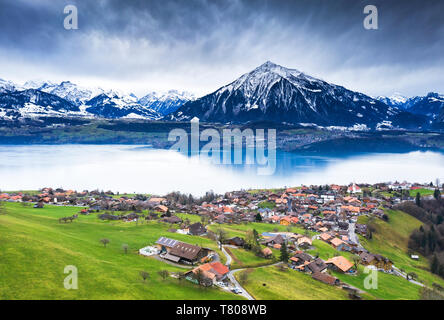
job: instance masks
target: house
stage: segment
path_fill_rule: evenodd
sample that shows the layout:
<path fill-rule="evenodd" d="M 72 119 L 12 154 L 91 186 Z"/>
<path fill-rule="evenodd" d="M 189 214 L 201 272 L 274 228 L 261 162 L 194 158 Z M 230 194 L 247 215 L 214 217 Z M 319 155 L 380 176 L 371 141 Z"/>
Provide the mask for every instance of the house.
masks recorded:
<path fill-rule="evenodd" d="M 355 232 L 363 236 L 366 236 L 367 234 L 367 225 L 363 224 L 356 224 L 355 227 Z"/>
<path fill-rule="evenodd" d="M 167 209 L 169 208 L 163 205 L 156 205 L 154 208 L 154 210 L 162 213 L 167 213 L 169 209 Z"/>
<path fill-rule="evenodd" d="M 263 244 L 270 246 L 273 246 L 275 244 L 283 245 L 281 244 L 285 241 L 281 234 L 278 234 L 274 236 L 267 239 L 263 241 Z"/>
<path fill-rule="evenodd" d="M 291 224 L 291 218 L 287 216 L 283 217 L 282 217 L 279 222 L 282 226 L 283 225 L 287 226 Z"/>
<path fill-rule="evenodd" d="M 176 216 L 172 216 L 168 217 L 164 217 L 162 220 L 162 221 L 167 223 L 174 224 L 181 223 L 182 221 L 182 219 Z"/>
<path fill-rule="evenodd" d="M 339 221 L 338 223 L 338 227 L 343 230 L 348 230 L 349 226 L 350 225 L 346 222 L 343 222 Z"/>
<path fill-rule="evenodd" d="M 302 252 L 298 252 L 291 258 L 290 259 L 291 263 L 298 266 L 306 263 L 307 264 L 311 262 L 312 261 L 312 257 L 311 256 L 307 254 Z"/>
<path fill-rule="evenodd" d="M 169 251 L 164 258 L 175 262 L 179 262 L 179 261 L 190 264 L 194 264 L 196 262 L 200 259 L 207 255 L 208 250 L 200 247 L 182 242 L 177 242 Z"/>
<path fill-rule="evenodd" d="M 329 267 L 327 265 L 322 259 L 318 258 L 306 265 L 305 270 L 311 273 L 320 273 L 324 271 Z"/>
<path fill-rule="evenodd" d="M 330 242 L 333 247 L 337 250 L 342 251 L 349 251 L 350 249 L 350 248 L 347 243 L 342 240 L 338 238 L 335 238 L 330 241 Z"/>
<path fill-rule="evenodd" d="M 291 223 L 296 224 L 299 222 L 299 218 L 297 217 L 291 217 L 290 219 Z"/>
<path fill-rule="evenodd" d="M 153 197 L 148 200 L 148 203 L 156 205 L 159 205 L 166 201 L 166 199 L 165 198 L 161 198 Z"/>
<path fill-rule="evenodd" d="M 155 243 L 157 247 L 161 253 L 167 253 L 180 241 L 172 239 L 164 237 L 160 237 Z"/>
<path fill-rule="evenodd" d="M 245 244 L 245 240 L 239 237 L 232 237 L 234 238 L 227 239 L 225 242 L 225 244 L 236 246 L 243 247 Z"/>
<path fill-rule="evenodd" d="M 200 280 L 201 284 L 208 286 L 213 284 L 217 281 L 221 281 L 225 279 L 229 271 L 228 267 L 217 261 L 218 262 L 213 262 L 204 264 L 197 267 L 190 271 L 185 274 L 187 279 L 195 282 L 199 281 L 198 277 L 202 277 Z"/>
<path fill-rule="evenodd" d="M 266 258 L 270 258 L 272 255 L 273 254 L 271 249 L 269 248 L 264 248 L 262 251 L 262 255 Z"/>
<path fill-rule="evenodd" d="M 353 263 L 348 260 L 344 257 L 340 256 L 336 256 L 326 261 L 326 263 L 328 267 L 334 270 L 342 272 L 350 272 L 353 267 Z"/>
<path fill-rule="evenodd" d="M 319 238 L 322 240 L 326 242 L 329 242 L 332 237 L 330 234 L 326 233 L 323 233 L 319 235 Z"/>
<path fill-rule="evenodd" d="M 130 213 L 123 216 L 123 217 L 126 221 L 130 221 L 137 220 L 139 217 L 139 215 L 135 213 Z"/>
<path fill-rule="evenodd" d="M 207 232 L 206 228 L 200 222 L 196 222 L 196 223 L 190 225 L 189 228 L 189 233 L 192 235 L 198 235 L 198 236 L 206 234 Z"/>
<path fill-rule="evenodd" d="M 320 281 L 329 285 L 339 285 L 340 283 L 339 279 L 336 278 L 326 273 L 317 272 L 312 274 L 312 278 L 316 280 Z"/>
<path fill-rule="evenodd" d="M 347 192 L 349 193 L 353 193 L 353 194 L 362 192 L 361 188 L 354 183 L 352 185 L 347 188 Z"/>
<path fill-rule="evenodd" d="M 312 245 L 312 240 L 309 238 L 305 236 L 298 238 L 297 241 L 297 245 L 300 247 L 306 248 Z"/>
<path fill-rule="evenodd" d="M 377 254 L 373 254 L 366 252 L 361 252 L 359 255 L 361 259 L 361 263 L 364 265 L 371 265 L 375 266 L 379 269 L 384 269 L 382 270 L 388 271 L 392 269 L 393 262 L 389 260 L 390 259 L 384 257 L 381 255 Z"/>

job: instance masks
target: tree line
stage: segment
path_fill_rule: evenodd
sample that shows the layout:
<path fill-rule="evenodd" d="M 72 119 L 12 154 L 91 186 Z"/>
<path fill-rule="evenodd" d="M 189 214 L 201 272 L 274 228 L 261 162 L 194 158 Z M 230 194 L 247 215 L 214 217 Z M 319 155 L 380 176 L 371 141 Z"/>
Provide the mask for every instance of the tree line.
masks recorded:
<path fill-rule="evenodd" d="M 394 207 L 411 215 L 424 223 L 419 229 L 414 230 L 410 236 L 408 245 L 409 249 L 419 252 L 430 260 L 430 266 L 432 273 L 436 274 L 444 278 L 444 201 L 441 197 L 440 191 L 437 188 L 434 193 L 434 199 L 424 200 L 418 193 L 415 198 L 415 202 L 405 202 Z"/>

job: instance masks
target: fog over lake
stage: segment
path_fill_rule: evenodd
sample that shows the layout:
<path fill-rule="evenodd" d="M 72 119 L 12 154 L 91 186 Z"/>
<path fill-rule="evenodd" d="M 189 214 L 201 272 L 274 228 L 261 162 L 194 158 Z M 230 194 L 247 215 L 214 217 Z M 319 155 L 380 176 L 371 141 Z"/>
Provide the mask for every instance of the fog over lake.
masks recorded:
<path fill-rule="evenodd" d="M 431 182 L 438 178 L 444 183 L 444 154 L 435 152 L 413 152 L 402 154 L 381 154 L 371 153 L 344 157 L 310 156 L 278 151 L 276 158 L 276 170 L 272 176 L 259 176 L 255 165 L 215 165 L 206 160 L 201 160 L 197 157 L 188 157 L 175 151 L 154 149 L 144 146 L 122 145 L 31 145 L 29 146 L 0 146 L 0 190 L 30 190 L 47 187 L 82 190 L 89 189 L 110 190 L 122 193 L 146 193 L 162 195 L 172 191 L 177 191 L 199 195 L 210 189 L 220 194 L 227 191 L 254 188 L 268 188 L 316 184 L 372 183 L 392 181 Z"/>

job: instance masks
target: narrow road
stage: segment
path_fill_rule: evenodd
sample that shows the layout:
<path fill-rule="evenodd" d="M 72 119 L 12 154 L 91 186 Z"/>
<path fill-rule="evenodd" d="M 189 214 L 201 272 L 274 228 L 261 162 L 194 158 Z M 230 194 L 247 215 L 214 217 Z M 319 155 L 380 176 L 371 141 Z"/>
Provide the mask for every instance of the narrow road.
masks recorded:
<path fill-rule="evenodd" d="M 230 266 L 232 262 L 232 258 L 226 251 L 223 245 L 222 247 L 222 251 L 226 257 L 226 258 L 227 259 L 225 264 L 227 267 L 231 267 Z"/>
<path fill-rule="evenodd" d="M 359 244 L 359 239 L 355 231 L 355 227 L 356 229 L 355 223 L 349 223 L 349 230 L 348 228 L 349 234 L 349 240 L 357 244 L 359 248 L 360 246 L 361 248 L 360 242 Z"/>
<path fill-rule="evenodd" d="M 236 272 L 243 270 L 244 269 L 235 269 L 237 270 L 233 270 L 228 273 L 228 277 L 233 284 L 242 292 L 239 294 L 243 296 L 249 300 L 255 300 L 239 283 L 236 279 L 234 275 Z"/>
<path fill-rule="evenodd" d="M 246 289 L 242 287 L 235 277 L 234 274 L 240 271 L 246 270 L 248 268 L 242 268 L 238 269 L 230 270 L 227 276 L 228 276 L 229 280 L 234 284 L 236 288 L 237 288 L 242 292 L 239 294 L 250 300 L 255 300 L 247 291 Z M 226 257 L 227 259 L 226 266 L 230 266 L 232 262 L 232 258 L 227 252 L 224 247 L 223 245 L 222 247 L 222 251 Z M 266 265 L 255 267 L 254 269 L 258 268 L 262 268 L 279 265 L 282 262 L 277 262 L 277 263 Z"/>
<path fill-rule="evenodd" d="M 404 273 L 400 271 L 397 267 L 393 266 L 392 268 L 393 268 L 395 274 L 404 278 L 407 279 L 407 274 Z M 419 286 L 424 287 L 425 287 L 425 285 L 419 282 L 412 279 L 411 280 L 407 280 L 410 282 Z"/>
<path fill-rule="evenodd" d="M 239 283 L 234 277 L 234 273 L 239 271 L 243 269 L 237 269 L 235 270 L 231 270 L 227 275 L 229 279 L 235 286 L 237 288 L 241 291 L 240 295 L 244 296 L 246 299 L 251 300 L 255 300 Z M 226 263 L 225 265 L 229 268 L 232 262 L 232 258 L 227 252 L 224 247 L 223 245 L 222 247 L 222 251 L 226 257 Z"/>

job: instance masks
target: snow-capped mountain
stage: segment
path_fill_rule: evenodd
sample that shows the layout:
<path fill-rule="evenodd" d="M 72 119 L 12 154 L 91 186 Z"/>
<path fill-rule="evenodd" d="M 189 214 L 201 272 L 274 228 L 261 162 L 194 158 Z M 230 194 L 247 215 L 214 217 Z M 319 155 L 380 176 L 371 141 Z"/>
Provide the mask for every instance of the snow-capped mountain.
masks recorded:
<path fill-rule="evenodd" d="M 423 120 L 396 107 L 388 106 L 384 103 L 361 93 L 350 91 L 341 86 L 331 84 L 319 79 L 314 78 L 294 69 L 288 69 L 271 62 L 267 62 L 257 68 L 218 90 L 197 100 L 186 103 L 175 112 L 164 119 L 184 121 L 197 117 L 204 121 L 226 123 L 241 123 L 266 120 L 282 123 L 309 123 L 324 126 L 342 126 L 349 127 L 357 125 L 363 125 L 374 128 L 379 127 L 412 125 L 419 126 Z"/>
<path fill-rule="evenodd" d="M 394 94 L 388 97 L 382 96 L 378 96 L 376 99 L 390 106 L 394 106 L 402 108 L 405 103 L 407 102 L 408 98 L 403 95 L 399 93 L 394 93 Z"/>
<path fill-rule="evenodd" d="M 87 88 L 79 86 L 69 81 L 64 81 L 58 84 L 46 81 L 28 81 L 21 85 L 17 85 L 12 82 L 0 79 L 0 118 L 5 119 L 16 119 L 32 117 L 42 117 L 53 116 L 62 117 L 66 116 L 73 117 L 127 118 L 139 118 L 153 120 L 161 118 L 161 114 L 147 106 L 143 106 L 138 102 L 138 98 L 133 94 L 126 94 L 115 90 L 105 91 L 99 88 Z"/>
<path fill-rule="evenodd" d="M 50 93 L 67 100 L 70 101 L 79 106 L 83 104 L 87 101 L 96 96 L 104 92 L 104 90 L 100 88 L 88 88 L 79 86 L 69 81 L 64 81 L 59 84 L 48 82 L 32 81 L 28 81 L 22 86 L 26 89 L 36 89 L 45 92 Z"/>
<path fill-rule="evenodd" d="M 436 119 L 440 113 L 444 108 L 444 95 L 439 95 L 441 94 L 430 92 L 426 96 L 422 97 L 416 97 L 408 99 L 404 105 L 404 109 L 412 113 L 417 114 L 424 115 L 432 119 Z"/>
<path fill-rule="evenodd" d="M 170 90 L 166 92 L 150 92 L 139 100 L 139 103 L 144 106 L 148 107 L 158 112 L 163 116 L 165 116 L 176 111 L 179 108 L 185 103 L 189 101 L 195 100 L 195 96 L 189 92 L 173 90 Z"/>
<path fill-rule="evenodd" d="M 444 108 L 442 108 L 441 111 L 436 120 L 437 123 L 444 123 Z"/>
<path fill-rule="evenodd" d="M 0 79 L 0 93 L 9 92 L 7 91 L 12 91 L 16 90 L 16 86 L 13 82 Z"/>
<path fill-rule="evenodd" d="M 436 119 L 444 107 L 444 95 L 432 92 L 431 92 L 424 96 L 419 96 L 408 98 L 396 93 L 392 96 L 388 97 L 379 96 L 377 99 L 383 102 L 388 105 L 398 107 L 413 114 L 427 116 L 432 122 Z"/>
<path fill-rule="evenodd" d="M 6 119 L 15 119 L 25 117 L 56 116 L 72 115 L 71 116 L 81 115 L 81 111 L 78 106 L 62 98 L 45 92 L 34 89 L 28 89 L 21 91 L 11 91 L 0 94 L 0 117 Z"/>
<path fill-rule="evenodd" d="M 85 105 L 80 107 L 81 109 L 90 114 L 101 117 L 108 118 L 142 118 L 152 120 L 158 119 L 162 117 L 158 112 L 148 107 L 143 106 L 138 103 L 138 99 L 134 94 L 126 95 L 113 90 L 109 92 L 100 94 L 86 102 Z"/>

